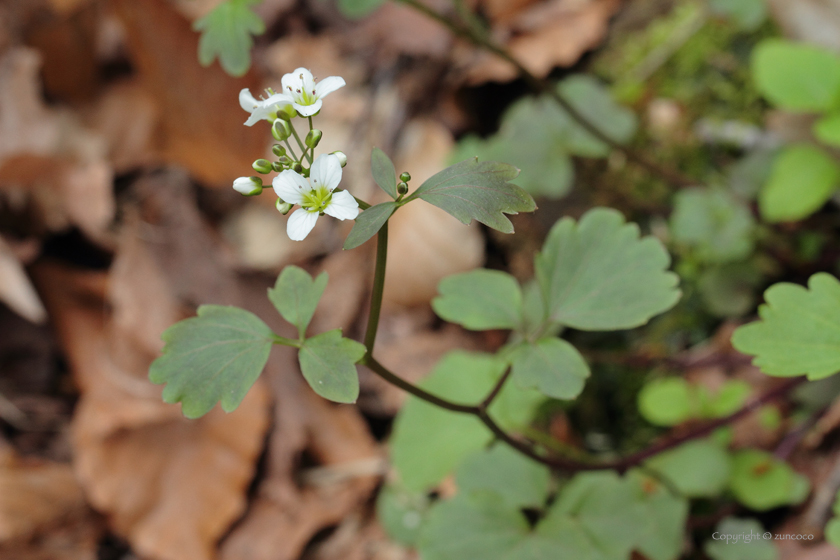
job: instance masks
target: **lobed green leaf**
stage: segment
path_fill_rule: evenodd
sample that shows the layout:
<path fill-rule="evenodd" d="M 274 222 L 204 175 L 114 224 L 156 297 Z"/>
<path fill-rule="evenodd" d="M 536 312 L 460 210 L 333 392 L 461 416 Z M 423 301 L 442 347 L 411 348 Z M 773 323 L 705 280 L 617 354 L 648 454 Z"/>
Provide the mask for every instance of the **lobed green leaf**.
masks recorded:
<path fill-rule="evenodd" d="M 520 212 L 530 212 L 536 209 L 536 204 L 530 195 L 519 187 L 509 182 L 518 175 L 518 170 L 510 165 L 498 162 L 479 162 L 477 158 L 467 160 L 447 168 L 428 179 L 413 193 L 405 199 L 406 202 L 419 198 L 444 210 L 464 224 L 468 224 L 474 219 L 503 233 L 513 233 L 513 226 L 505 214 L 516 214 Z"/>
<path fill-rule="evenodd" d="M 778 39 L 768 39 L 759 44 L 753 51 L 751 66 L 754 79 L 759 90 L 768 100 L 783 109 L 795 111 L 820 112 L 837 108 L 840 94 L 840 57 L 824 48 Z"/>
<path fill-rule="evenodd" d="M 306 339 L 299 351 L 299 361 L 302 374 L 312 389 L 323 398 L 340 403 L 355 403 L 359 393 L 358 374 L 355 365 L 366 353 L 365 346 L 355 341 L 343 337 L 339 328 Z"/>
<path fill-rule="evenodd" d="M 553 337 L 546 337 L 533 342 L 526 341 L 518 344 L 511 352 L 512 379 L 522 388 L 535 388 L 545 395 L 557 399 L 571 400 L 577 397 L 583 390 L 586 380 L 590 375 L 589 366 L 574 346 L 559 338 Z"/>
<path fill-rule="evenodd" d="M 248 70 L 251 63 L 252 36 L 265 33 L 265 25 L 261 18 L 248 7 L 260 0 L 228 0 L 219 5 L 208 14 L 194 23 L 193 30 L 202 32 L 198 48 L 198 56 L 201 66 L 209 66 L 218 57 L 222 68 L 232 76 L 243 76 Z"/>
<path fill-rule="evenodd" d="M 197 316 L 177 323 L 166 330 L 162 336 L 165 344 L 162 355 L 153 362 L 148 376 L 153 383 L 166 383 L 163 393 L 163 401 L 173 404 L 181 401 L 183 414 L 189 418 L 197 418 L 209 412 L 219 400 L 226 413 L 235 410 L 260 374 L 268 359 L 273 340 L 272 330 L 252 313 L 235 307 L 205 305 L 198 308 Z"/>
<path fill-rule="evenodd" d="M 269 299 L 284 319 L 297 327 L 300 337 L 303 338 L 328 281 L 328 273 L 322 272 L 314 281 L 309 273 L 296 266 L 291 265 L 284 268 L 278 277 L 274 288 L 268 290 Z"/>
<path fill-rule="evenodd" d="M 549 318 L 564 325 L 583 330 L 614 330 L 631 328 L 645 324 L 651 317 L 673 307 L 679 299 L 678 276 L 666 270 L 670 264 L 670 257 L 660 242 L 651 236 L 640 240 L 638 227 L 634 224 L 626 224 L 621 214 L 614 210 L 597 208 L 586 213 L 577 225 L 570 217 L 560 220 L 551 230 L 541 252 L 536 259 L 537 277 L 541 287 Z"/>
<path fill-rule="evenodd" d="M 523 310 L 522 291 L 517 281 L 509 274 L 500 271 L 481 269 L 446 277 L 440 282 L 438 288 L 440 295 L 432 301 L 432 306 L 438 316 L 447 321 L 459 324 L 470 330 L 511 329 L 521 329 L 523 324 Z"/>
<path fill-rule="evenodd" d="M 837 190 L 840 185 L 840 168 L 833 158 L 819 148 L 805 144 L 788 146 L 780 153 L 773 165 L 770 177 L 759 194 L 759 208 L 764 219 L 769 222 L 780 222 L 804 219 L 820 209 Z"/>

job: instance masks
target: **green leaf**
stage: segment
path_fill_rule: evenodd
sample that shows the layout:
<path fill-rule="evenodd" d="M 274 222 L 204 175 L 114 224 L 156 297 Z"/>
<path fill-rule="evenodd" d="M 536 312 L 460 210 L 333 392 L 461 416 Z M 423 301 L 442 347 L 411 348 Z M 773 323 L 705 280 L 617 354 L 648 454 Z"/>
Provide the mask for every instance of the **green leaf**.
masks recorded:
<path fill-rule="evenodd" d="M 768 100 L 783 109 L 795 111 L 816 112 L 827 111 L 837 106 L 840 89 L 840 57 L 824 48 L 778 39 L 768 39 L 759 44 L 753 52 L 751 65 L 754 79 L 759 90 Z"/>
<path fill-rule="evenodd" d="M 344 244 L 343 249 L 348 250 L 353 249 L 361 245 L 377 234 L 394 213 L 398 207 L 395 202 L 390 201 L 375 205 L 365 210 L 358 215 L 356 219 L 353 227 Z"/>
<path fill-rule="evenodd" d="M 681 378 L 667 378 L 651 381 L 643 387 L 638 396 L 638 407 L 640 413 L 649 423 L 660 426 L 674 426 L 686 421 L 694 415 L 696 397 L 690 384 Z"/>
<path fill-rule="evenodd" d="M 817 273 L 809 279 L 809 289 L 789 283 L 781 283 L 771 286 L 765 293 L 766 304 L 759 307 L 760 320 L 738 328 L 733 335 L 732 344 L 740 352 L 754 356 L 753 364 L 758 367 L 766 374 L 779 377 L 793 377 L 805 374 L 812 380 L 822 379 L 840 371 L 840 281 L 826 273 Z"/>
<path fill-rule="evenodd" d="M 682 190 L 675 196 L 674 211 L 671 217 L 671 229 L 675 241 L 693 248 L 698 258 L 706 262 L 719 263 L 742 260 L 750 255 L 755 247 L 753 240 L 755 225 L 750 209 L 730 194 L 722 190 L 697 188 Z"/>
<path fill-rule="evenodd" d="M 733 414 L 745 405 L 747 400 L 752 392 L 752 387 L 748 382 L 741 380 L 727 380 L 718 391 L 717 394 L 708 399 L 703 408 L 703 416 L 713 418 L 720 418 Z"/>
<path fill-rule="evenodd" d="M 328 276 L 326 272 L 322 272 L 314 281 L 309 273 L 296 266 L 291 265 L 284 268 L 278 277 L 274 288 L 268 290 L 268 297 L 274 306 L 285 320 L 297 327 L 300 337 L 303 338 L 328 281 Z"/>
<path fill-rule="evenodd" d="M 456 482 L 459 492 L 469 492 L 487 490 L 495 492 L 509 505 L 515 507 L 542 507 L 547 499 L 550 480 L 550 472 L 548 468 L 527 457 L 505 444 L 499 443 L 488 449 L 481 450 L 468 458 L 459 468 L 456 475 Z"/>
<path fill-rule="evenodd" d="M 739 160 L 729 166 L 726 173 L 730 189 L 738 196 L 746 200 L 754 200 L 762 187 L 768 180 L 772 167 L 779 150 L 775 148 L 757 148 Z"/>
<path fill-rule="evenodd" d="M 530 212 L 536 209 L 535 201 L 523 189 L 509 182 L 518 175 L 518 170 L 510 165 L 498 162 L 479 162 L 476 158 L 462 162 L 445 169 L 427 180 L 405 200 L 407 202 L 416 198 L 420 198 L 444 210 L 464 224 L 468 224 L 474 219 L 503 233 L 513 233 L 513 226 L 504 214 L 516 214 L 520 212 Z"/>
<path fill-rule="evenodd" d="M 359 393 L 359 382 L 355 365 L 366 353 L 365 346 L 355 341 L 342 337 L 340 329 L 335 329 L 305 340 L 299 351 L 299 361 L 302 374 L 313 390 L 323 398 L 340 403 L 355 403 Z"/>
<path fill-rule="evenodd" d="M 824 143 L 834 147 L 840 147 L 840 113 L 833 113 L 825 116 L 815 123 L 813 127 L 813 132 L 816 138 Z"/>
<path fill-rule="evenodd" d="M 558 87 L 559 91 L 579 113 L 611 139 L 620 144 L 624 144 L 631 140 L 637 128 L 637 119 L 634 112 L 616 103 L 606 88 L 594 77 L 587 75 L 574 75 L 563 80 Z M 606 157 L 611 152 L 611 147 L 593 136 L 584 128 L 568 116 L 571 122 L 565 135 L 564 142 L 570 153 L 585 157 Z"/>
<path fill-rule="evenodd" d="M 647 531 L 640 533 L 637 539 L 636 549 L 649 560 L 673 560 L 679 556 L 684 544 L 684 535 L 689 507 L 688 499 L 675 495 L 658 481 L 636 470 L 628 472 L 627 479 L 634 487 L 636 499 L 646 507 L 648 523 Z"/>
<path fill-rule="evenodd" d="M 222 68 L 232 76 L 243 76 L 248 70 L 251 63 L 252 36 L 265 33 L 265 23 L 248 6 L 259 2 L 259 0 L 229 0 L 220 4 L 211 12 L 193 24 L 193 30 L 202 32 L 198 47 L 198 58 L 202 66 L 209 66 L 218 57 Z"/>
<path fill-rule="evenodd" d="M 720 522 L 715 529 L 711 540 L 706 541 L 703 549 L 712 560 L 778 560 L 778 552 L 772 541 L 763 536 L 768 534 L 756 519 L 740 519 L 732 517 L 727 517 Z"/>
<path fill-rule="evenodd" d="M 376 507 L 377 517 L 380 523 L 391 538 L 397 542 L 409 546 L 414 546 L 419 538 L 421 527 L 427 515 L 430 505 L 430 498 L 423 492 L 411 492 L 393 483 L 388 483 L 382 488 L 377 498 Z"/>
<path fill-rule="evenodd" d="M 721 494 L 726 487 L 729 479 L 731 465 L 728 453 L 718 444 L 710 440 L 696 440 L 682 445 L 672 450 L 659 454 L 647 462 L 647 466 L 660 473 L 673 483 L 682 495 L 690 498 L 715 497 Z"/>
<path fill-rule="evenodd" d="M 392 161 L 381 149 L 374 147 L 371 156 L 371 169 L 372 175 L 376 183 L 383 191 L 394 199 L 398 198 L 396 176 L 396 171 Z"/>
<path fill-rule="evenodd" d="M 766 0 L 709 0 L 709 6 L 714 13 L 727 17 L 740 28 L 746 31 L 756 31 L 767 18 L 767 11 Z"/>
<path fill-rule="evenodd" d="M 338 6 L 341 12 L 346 16 L 352 19 L 358 19 L 368 15 L 374 11 L 383 4 L 385 0 L 338 0 Z"/>
<path fill-rule="evenodd" d="M 824 532 L 825 540 L 840 549 L 840 518 L 834 517 L 827 522 Z"/>
<path fill-rule="evenodd" d="M 474 416 L 449 412 L 424 401 L 411 397 L 397 415 L 390 441 L 392 462 L 406 488 L 412 491 L 423 491 L 435 485 L 471 454 L 485 447 L 495 436 Z M 452 352 L 441 360 L 430 375 L 420 385 L 425 389 L 457 402 L 473 405 L 485 398 L 505 369 L 505 363 L 489 355 Z M 507 430 L 522 427 L 529 422 L 537 405 L 544 399 L 537 392 L 520 390 L 515 384 L 507 383 L 489 409 L 492 417 Z"/>
<path fill-rule="evenodd" d="M 221 400 L 222 410 L 230 412 L 236 409 L 265 366 L 273 341 L 273 332 L 253 313 L 234 307 L 205 305 L 198 308 L 197 317 L 183 320 L 168 328 L 162 335 L 165 344 L 162 355 L 153 362 L 148 376 L 153 383 L 166 383 L 163 393 L 163 401 L 173 404 L 181 401 L 183 414 L 189 418 L 197 418 L 207 413 Z"/>
<path fill-rule="evenodd" d="M 779 222 L 800 220 L 809 216 L 821 208 L 837 189 L 840 178 L 840 168 L 830 156 L 819 148 L 805 144 L 788 146 L 778 156 L 773 166 L 770 178 L 759 194 L 759 208 L 764 219 L 770 222 Z"/>
<path fill-rule="evenodd" d="M 481 269 L 446 277 L 439 283 L 438 290 L 440 295 L 432 301 L 432 306 L 438 316 L 447 321 L 459 324 L 470 330 L 511 329 L 522 329 L 522 294 L 519 284 L 511 275 L 500 271 Z"/>
<path fill-rule="evenodd" d="M 639 228 L 634 224 L 626 224 L 621 214 L 614 210 L 597 208 L 586 213 L 577 225 L 570 217 L 560 220 L 551 230 L 541 252 L 535 260 L 537 273 L 550 318 L 567 326 L 583 330 L 615 330 L 636 327 L 644 324 L 653 316 L 673 307 L 679 299 L 678 276 L 666 270 L 670 264 L 670 257 L 660 242 L 653 237 L 639 238 Z"/>
<path fill-rule="evenodd" d="M 577 350 L 566 341 L 555 337 L 547 337 L 533 342 L 522 342 L 513 349 L 511 357 L 513 380 L 522 388 L 534 387 L 544 395 L 558 399 L 570 400 L 576 398 L 582 391 L 590 372 L 589 366 Z"/>
<path fill-rule="evenodd" d="M 772 454 L 756 449 L 746 449 L 737 452 L 733 457 L 731 478 L 729 482 L 730 488 L 736 499 L 745 506 L 754 510 L 764 511 L 787 505 L 794 505 L 801 502 L 807 495 L 809 486 L 806 479 L 794 472 L 788 464 L 775 458 Z"/>

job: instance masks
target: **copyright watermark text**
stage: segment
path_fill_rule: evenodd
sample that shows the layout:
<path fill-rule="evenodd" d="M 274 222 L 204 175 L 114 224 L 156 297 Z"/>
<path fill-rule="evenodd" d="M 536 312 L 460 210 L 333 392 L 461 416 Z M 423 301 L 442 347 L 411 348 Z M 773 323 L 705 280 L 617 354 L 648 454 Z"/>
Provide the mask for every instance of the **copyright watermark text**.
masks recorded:
<path fill-rule="evenodd" d="M 766 532 L 760 533 L 751 531 L 747 533 L 730 534 L 715 532 L 712 536 L 712 540 L 724 541 L 728 544 L 741 543 L 747 544 L 753 541 L 762 540 L 805 540 L 809 541 L 814 539 L 814 535 L 810 534 L 786 534 Z"/>

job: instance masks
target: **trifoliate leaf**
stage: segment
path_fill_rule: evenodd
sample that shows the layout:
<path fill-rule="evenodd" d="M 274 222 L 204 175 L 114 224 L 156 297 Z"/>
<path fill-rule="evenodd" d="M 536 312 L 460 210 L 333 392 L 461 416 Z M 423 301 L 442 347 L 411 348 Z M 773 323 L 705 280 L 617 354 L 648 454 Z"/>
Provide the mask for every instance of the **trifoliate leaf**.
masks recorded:
<path fill-rule="evenodd" d="M 813 127 L 814 136 L 822 142 L 834 147 L 840 147 L 840 113 L 833 113 L 824 117 L 815 123 Z"/>
<path fill-rule="evenodd" d="M 713 560 L 777 560 L 778 552 L 771 539 L 764 536 L 769 535 L 758 521 L 754 519 L 741 519 L 728 516 L 717 525 L 711 539 L 705 542 L 704 551 Z"/>
<path fill-rule="evenodd" d="M 637 398 L 639 411 L 643 418 L 652 424 L 660 426 L 672 426 L 682 423 L 693 416 L 697 407 L 696 396 L 690 384 L 682 378 L 666 378 L 652 381 L 646 384 L 639 393 Z"/>
<path fill-rule="evenodd" d="M 634 224 L 626 224 L 621 214 L 614 210 L 596 208 L 586 213 L 577 225 L 570 217 L 560 220 L 551 230 L 541 252 L 536 259 L 537 275 L 550 318 L 567 326 L 583 330 L 614 330 L 631 328 L 645 324 L 651 317 L 672 307 L 679 300 L 678 276 L 666 270 L 670 264 L 670 257 L 660 242 L 652 237 L 639 238 L 639 228 Z"/>
<path fill-rule="evenodd" d="M 342 337 L 340 328 L 306 339 L 299 351 L 299 362 L 303 376 L 316 393 L 326 399 L 342 403 L 353 403 L 357 400 L 359 392 L 359 384 L 357 371 L 355 365 L 365 354 L 366 350 L 365 346 L 355 341 Z"/>
<path fill-rule="evenodd" d="M 153 362 L 148 376 L 153 383 L 166 383 L 163 393 L 163 400 L 173 404 L 181 401 L 183 414 L 189 418 L 197 418 L 207 413 L 220 401 L 223 409 L 228 413 L 236 409 L 265 366 L 273 341 L 273 332 L 253 313 L 234 307 L 205 305 L 198 308 L 197 316 L 177 323 L 166 330 L 162 335 L 165 345 L 162 355 Z"/>
<path fill-rule="evenodd" d="M 753 252 L 755 223 L 749 208 L 730 194 L 722 190 L 697 188 L 682 190 L 675 196 L 674 211 L 671 217 L 671 231 L 676 242 L 691 247 L 698 258 L 706 262 L 719 263 L 742 260 Z"/>
<path fill-rule="evenodd" d="M 361 245 L 377 234 L 396 210 L 397 206 L 395 202 L 385 202 L 369 208 L 360 213 L 356 219 L 353 227 L 344 244 L 344 249 L 347 250 L 353 249 Z"/>
<path fill-rule="evenodd" d="M 713 12 L 726 17 L 734 23 L 741 29 L 748 31 L 754 31 L 767 19 L 767 11 L 766 0 L 710 0 L 709 5 Z"/>
<path fill-rule="evenodd" d="M 515 507 L 531 507 L 538 508 L 544 505 L 547 498 L 550 480 L 550 472 L 547 467 L 527 457 L 505 444 L 499 443 L 488 449 L 482 450 L 469 457 L 459 468 L 456 475 L 456 481 L 459 493 L 485 490 L 496 492 L 508 505 Z"/>
<path fill-rule="evenodd" d="M 390 442 L 392 462 L 406 488 L 412 491 L 424 491 L 436 484 L 459 465 L 469 455 L 485 447 L 493 438 L 491 432 L 474 416 L 446 411 L 429 403 L 410 397 L 396 418 Z M 505 369 L 505 363 L 492 356 L 453 351 L 441 360 L 430 375 L 420 385 L 426 390 L 463 404 L 476 404 L 485 398 Z M 521 427 L 529 423 L 537 405 L 544 399 L 535 391 L 523 391 L 511 383 L 507 383 L 489 409 L 491 416 L 506 429 Z"/>
<path fill-rule="evenodd" d="M 420 198 L 444 210 L 466 225 L 474 219 L 503 233 L 513 233 L 513 226 L 504 214 L 516 214 L 520 212 L 529 212 L 536 209 L 536 204 L 529 194 L 519 187 L 509 182 L 518 175 L 518 170 L 509 164 L 488 161 L 480 162 L 476 159 L 470 159 L 447 168 L 428 179 L 404 201 Z"/>
<path fill-rule="evenodd" d="M 260 0 L 229 0 L 220 4 L 211 13 L 193 23 L 193 30 L 202 32 L 198 48 L 198 58 L 202 66 L 209 66 L 218 57 L 222 68 L 232 76 L 243 76 L 248 70 L 251 63 L 251 50 L 253 46 L 252 35 L 259 35 L 265 32 L 265 25 L 261 18 L 250 9 L 250 5 L 258 3 Z"/>
<path fill-rule="evenodd" d="M 754 510 L 763 511 L 786 505 L 794 505 L 801 502 L 807 496 L 809 485 L 806 479 L 797 473 L 786 463 L 775 458 L 772 454 L 756 449 L 746 449 L 737 452 L 733 457 L 731 475 L 729 486 L 736 499 L 745 506 Z"/>
<path fill-rule="evenodd" d="M 674 449 L 659 454 L 647 462 L 647 466 L 664 476 L 673 483 L 682 495 L 690 498 L 713 497 L 720 495 L 726 487 L 729 478 L 731 465 L 728 453 L 716 442 L 709 440 L 698 440 L 681 445 Z"/>
<path fill-rule="evenodd" d="M 760 320 L 738 328 L 733 335 L 732 344 L 740 352 L 754 356 L 753 364 L 760 368 L 765 374 L 781 377 L 793 377 L 806 374 L 810 380 L 822 379 L 840 371 L 840 281 L 826 273 L 818 273 L 811 277 L 808 284 L 810 289 L 790 283 L 780 283 L 770 287 L 765 293 L 766 303 L 759 307 Z"/>
<path fill-rule="evenodd" d="M 359 19 L 371 13 L 384 3 L 385 0 L 338 0 L 338 6 L 341 12 L 346 16 L 352 19 Z"/>
<path fill-rule="evenodd" d="M 840 57 L 827 49 L 780 39 L 769 39 L 762 42 L 754 49 L 751 63 L 754 80 L 760 92 L 769 100 L 780 108 L 794 111 L 817 112 L 827 111 L 837 107 L 840 100 Z"/>
<path fill-rule="evenodd" d="M 505 272 L 482 269 L 446 277 L 439 283 L 438 290 L 440 295 L 432 301 L 432 307 L 439 316 L 447 321 L 459 324 L 471 330 L 512 329 L 521 329 L 523 324 L 522 293 L 519 285 L 515 278 Z"/>
<path fill-rule="evenodd" d="M 388 483 L 382 489 L 377 497 L 376 506 L 377 518 L 389 537 L 398 542 L 407 546 L 414 546 L 419 538 L 421 527 L 428 513 L 431 502 L 426 492 L 410 492 L 398 484 Z"/>
<path fill-rule="evenodd" d="M 307 328 L 313 316 L 328 281 L 327 273 L 323 272 L 313 281 L 311 275 L 299 267 L 291 265 L 284 268 L 278 277 L 274 288 L 268 290 L 269 299 L 284 319 L 297 327 L 300 337 L 304 337 Z"/>
<path fill-rule="evenodd" d="M 774 163 L 770 177 L 759 194 L 759 208 L 764 219 L 769 222 L 795 221 L 806 218 L 821 208 L 840 186 L 840 168 L 833 158 L 819 148 L 805 144 L 788 146 L 779 155 Z"/>
<path fill-rule="evenodd" d="M 575 398 L 581 393 L 590 374 L 589 366 L 577 350 L 566 341 L 555 337 L 546 337 L 533 342 L 521 342 L 511 351 L 512 374 L 514 382 L 524 388 L 534 387 L 543 394 L 552 398 L 570 400 Z"/>
<path fill-rule="evenodd" d="M 395 166 L 391 160 L 381 149 L 374 147 L 371 156 L 371 170 L 374 180 L 383 191 L 394 199 L 398 198 Z"/>

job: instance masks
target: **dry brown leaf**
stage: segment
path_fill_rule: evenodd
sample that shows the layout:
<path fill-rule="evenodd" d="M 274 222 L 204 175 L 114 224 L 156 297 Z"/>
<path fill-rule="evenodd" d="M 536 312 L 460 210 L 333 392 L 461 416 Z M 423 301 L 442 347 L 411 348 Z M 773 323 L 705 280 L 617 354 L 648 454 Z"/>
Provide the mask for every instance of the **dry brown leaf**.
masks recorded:
<path fill-rule="evenodd" d="M 45 264 L 37 268 L 39 286 L 45 297 L 82 394 L 72 423 L 76 470 L 92 506 L 108 514 L 113 527 L 144 557 L 165 560 L 201 560 L 214 558 L 216 542 L 246 507 L 245 491 L 254 474 L 255 462 L 260 453 L 268 419 L 268 399 L 262 383 L 255 384 L 236 413 L 224 414 L 219 408 L 197 421 L 184 420 L 178 407 L 162 403 L 159 387 L 147 382 L 148 365 L 160 350 L 160 332 L 181 316 L 181 301 L 236 301 L 236 282 L 224 268 L 194 206 L 187 178 L 182 173 L 163 173 L 140 180 L 133 188 L 141 207 L 126 210 L 126 220 L 110 275 L 93 272 L 76 272 Z"/>
<path fill-rule="evenodd" d="M 484 257 L 484 240 L 477 223 L 466 226 L 439 208 L 419 200 L 400 209 L 390 221 L 388 259 L 388 270 L 385 283 L 384 303 L 409 306 L 428 304 L 436 294 L 439 281 L 449 275 L 470 270 L 482 264 Z M 395 160 L 397 172 L 409 171 L 412 176 L 411 186 L 415 188 L 427 179 L 444 168 L 453 144 L 451 133 L 439 123 L 429 120 L 417 120 L 406 126 Z"/>
<path fill-rule="evenodd" d="M 587 51 L 601 43 L 607 31 L 609 20 L 619 8 L 620 0 L 554 0 L 550 2 L 535 5 L 521 13 L 510 25 L 510 31 L 519 33 L 505 42 L 510 53 L 535 75 L 543 78 L 556 66 L 572 66 Z M 481 51 L 472 51 L 473 60 L 462 62 L 467 67 L 465 78 L 468 84 L 476 84 L 488 81 L 509 81 L 517 77 L 517 71 L 508 63 L 491 54 Z M 493 29 L 498 33 L 502 29 Z"/>
<path fill-rule="evenodd" d="M 46 312 L 21 263 L 11 249 L 0 236 L 0 300 L 21 316 L 34 323 L 43 323 L 46 318 Z"/>
<path fill-rule="evenodd" d="M 401 54 L 439 58 L 448 58 L 453 40 L 452 35 L 448 29 L 412 8 L 393 2 L 387 2 L 379 8 L 357 28 L 353 30 L 353 43 L 363 42 L 366 46 L 374 48 L 379 57 L 394 59 Z M 451 8 L 451 3 L 445 0 L 431 0 L 423 3 L 440 12 L 445 12 Z"/>
<path fill-rule="evenodd" d="M 793 39 L 819 44 L 835 50 L 840 50 L 840 3 L 836 0 L 767 0 L 775 20 L 787 36 Z"/>
<path fill-rule="evenodd" d="M 234 178 L 247 174 L 253 161 L 264 151 L 269 138 L 243 125 L 246 115 L 238 104 L 238 92 L 245 87 L 258 92 L 259 81 L 253 68 L 244 78 L 232 78 L 225 74 L 217 63 L 202 69 L 197 60 L 198 33 L 193 32 L 189 21 L 164 0 L 114 0 L 113 4 L 126 30 L 128 46 L 139 77 L 160 108 L 160 137 L 162 150 L 167 160 L 186 166 L 193 175 L 211 186 L 229 188 Z"/>
<path fill-rule="evenodd" d="M 0 543 L 29 537 L 46 526 L 55 522 L 73 513 L 81 513 L 85 508 L 83 495 L 70 465 L 17 457 L 12 452 L 0 453 Z"/>

